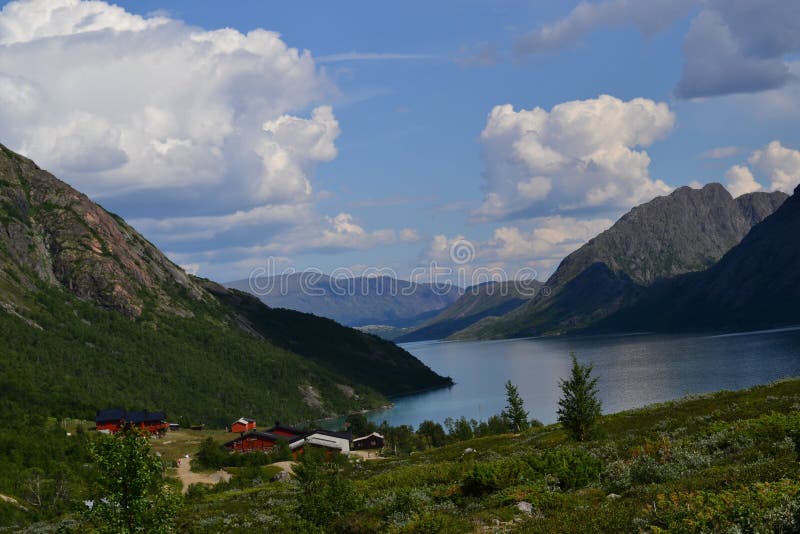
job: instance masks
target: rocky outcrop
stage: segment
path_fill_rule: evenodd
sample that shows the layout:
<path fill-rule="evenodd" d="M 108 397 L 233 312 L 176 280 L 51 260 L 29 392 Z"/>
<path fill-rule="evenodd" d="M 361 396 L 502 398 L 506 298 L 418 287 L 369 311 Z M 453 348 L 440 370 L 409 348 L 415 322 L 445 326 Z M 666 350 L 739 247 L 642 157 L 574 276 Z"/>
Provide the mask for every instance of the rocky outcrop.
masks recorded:
<path fill-rule="evenodd" d="M 454 335 L 460 338 L 495 338 L 564 333 L 584 328 L 636 302 L 643 290 L 656 282 L 683 274 L 707 269 L 742 240 L 752 227 L 774 212 L 788 197 L 783 193 L 753 193 L 734 199 L 721 184 L 709 184 L 699 190 L 685 187 L 634 208 L 607 230 L 565 258 L 545 284 L 549 291 L 498 319 L 482 321 Z"/>
<path fill-rule="evenodd" d="M 792 196 L 773 214 L 754 227 L 742 241 L 709 269 L 664 281 L 649 288 L 635 305 L 616 314 L 596 326 L 596 330 L 635 331 L 728 331 L 767 328 L 800 324 L 800 186 Z"/>
<path fill-rule="evenodd" d="M 59 284 L 78 297 L 135 317 L 142 314 L 147 305 L 180 314 L 190 313 L 171 297 L 178 295 L 200 300 L 205 294 L 185 273 L 121 219 L 107 212 L 84 195 L 40 168 L 34 163 L 0 145 L 0 274 L 7 286 L 12 285 L 33 289 L 39 284 Z"/>

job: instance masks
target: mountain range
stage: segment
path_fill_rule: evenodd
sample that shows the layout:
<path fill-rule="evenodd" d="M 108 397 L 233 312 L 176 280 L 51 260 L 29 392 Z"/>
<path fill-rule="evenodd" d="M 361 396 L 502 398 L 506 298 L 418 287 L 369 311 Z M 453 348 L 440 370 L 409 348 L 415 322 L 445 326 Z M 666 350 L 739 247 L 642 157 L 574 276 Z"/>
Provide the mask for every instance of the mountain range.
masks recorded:
<path fill-rule="evenodd" d="M 319 273 L 310 271 L 291 274 L 240 280 L 226 283 L 226 286 L 255 294 L 270 307 L 290 309 L 329 318 L 347 326 L 381 325 L 398 328 L 414 326 L 437 314 L 458 299 L 462 290 L 454 285 L 435 287 L 431 284 L 406 281 L 387 276 L 340 278 L 335 278 Z"/>
<path fill-rule="evenodd" d="M 754 227 L 743 240 L 724 255 L 721 260 L 705 271 L 683 275 L 654 284 L 635 305 L 619 312 L 596 325 L 594 331 L 736 331 L 773 328 L 800 324 L 800 185 L 793 195 L 773 214 Z"/>
<path fill-rule="evenodd" d="M 166 410 L 170 416 L 220 424 L 243 414 L 268 420 L 300 421 L 386 404 L 386 397 L 451 384 L 450 379 L 436 374 L 409 353 L 394 344 L 312 315 L 272 309 L 249 295 L 185 273 L 127 223 L 23 157 L 0 145 L 0 395 L 5 411 L 90 418 L 97 409 L 121 405 L 129 409 L 156 408 Z"/>
<path fill-rule="evenodd" d="M 781 192 L 747 194 L 734 199 L 721 184 L 709 184 L 701 189 L 685 187 L 634 208 L 608 229 L 565 258 L 554 273 L 545 283 L 547 290 L 501 317 L 487 317 L 450 336 L 457 339 L 500 338 L 561 334 L 582 330 L 637 302 L 649 287 L 663 280 L 709 268 L 742 240 L 753 227 L 769 216 L 785 202 L 787 195 Z"/>
<path fill-rule="evenodd" d="M 502 316 L 528 302 L 541 289 L 542 283 L 535 280 L 520 280 L 518 281 L 492 281 L 467 288 L 458 300 L 434 317 L 408 332 L 404 333 L 394 340 L 398 342 L 409 342 L 434 339 L 443 339 L 460 331 L 485 318 Z"/>

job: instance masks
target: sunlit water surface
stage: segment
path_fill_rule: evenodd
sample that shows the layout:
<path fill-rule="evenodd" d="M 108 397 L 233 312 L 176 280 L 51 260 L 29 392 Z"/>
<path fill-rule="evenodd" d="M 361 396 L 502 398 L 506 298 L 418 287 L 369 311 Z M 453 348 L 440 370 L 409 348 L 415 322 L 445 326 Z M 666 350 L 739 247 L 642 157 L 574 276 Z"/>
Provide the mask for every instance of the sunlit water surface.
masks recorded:
<path fill-rule="evenodd" d="M 739 389 L 789 376 L 800 376 L 800 328 L 717 336 L 711 335 L 645 335 L 534 339 L 473 342 L 422 342 L 402 345 L 439 374 L 452 376 L 456 383 L 453 387 L 396 399 L 392 409 L 370 413 L 368 417 L 377 424 L 386 419 L 392 425 L 408 424 L 414 426 L 427 419 L 442 422 L 448 417 L 484 420 L 502 410 L 505 404 L 504 383 L 509 379 L 518 386 L 531 416 L 547 423 L 555 422 L 560 378 L 566 377 L 570 366 L 570 353 L 574 352 L 580 362 L 594 362 L 604 412 L 615 412 L 693 394 L 726 389 Z"/>

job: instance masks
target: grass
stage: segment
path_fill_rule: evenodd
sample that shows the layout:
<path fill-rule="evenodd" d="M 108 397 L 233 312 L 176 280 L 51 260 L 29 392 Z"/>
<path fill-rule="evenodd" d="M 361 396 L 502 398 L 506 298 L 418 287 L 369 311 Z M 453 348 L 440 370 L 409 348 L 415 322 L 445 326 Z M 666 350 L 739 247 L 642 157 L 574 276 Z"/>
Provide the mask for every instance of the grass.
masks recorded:
<path fill-rule="evenodd" d="M 176 431 L 168 431 L 164 437 L 151 439 L 152 451 L 160 454 L 162 458 L 170 464 L 174 463 L 179 458 L 181 458 L 188 454 L 193 458 L 199 450 L 201 442 L 206 438 L 210 437 L 221 444 L 230 440 L 238 435 L 224 430 L 206 429 L 197 431 L 188 429 L 181 429 Z"/>
<path fill-rule="evenodd" d="M 380 462 L 357 462 L 346 468 L 347 482 L 360 498 L 337 511 L 323 524 L 311 524 L 299 513 L 304 499 L 300 484 L 238 480 L 191 500 L 183 513 L 182 526 L 186 531 L 233 532 L 257 529 L 297 529 L 325 532 L 795 532 L 800 531 L 800 378 L 739 391 L 696 396 L 602 417 L 589 442 L 574 443 L 557 424 L 520 434 L 483 437 Z M 530 503 L 531 513 L 519 510 L 518 502 Z"/>

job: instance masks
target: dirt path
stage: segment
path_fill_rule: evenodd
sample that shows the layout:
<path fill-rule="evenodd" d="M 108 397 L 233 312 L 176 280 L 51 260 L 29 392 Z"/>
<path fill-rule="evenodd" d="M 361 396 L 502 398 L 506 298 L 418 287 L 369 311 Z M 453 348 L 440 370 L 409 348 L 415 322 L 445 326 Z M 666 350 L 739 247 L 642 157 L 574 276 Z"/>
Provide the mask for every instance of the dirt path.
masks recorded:
<path fill-rule="evenodd" d="M 270 465 L 277 467 L 290 474 L 290 475 L 294 475 L 293 467 L 296 465 L 296 462 L 290 461 L 283 461 L 281 462 L 276 462 Z"/>
<path fill-rule="evenodd" d="M 226 481 L 230 480 L 231 476 L 228 472 L 221 470 L 209 474 L 192 472 L 190 469 L 190 460 L 187 458 L 181 458 L 180 464 L 176 470 L 177 477 L 182 481 L 182 493 L 187 493 L 190 485 L 199 483 L 204 484 L 214 485 L 221 481 Z"/>

